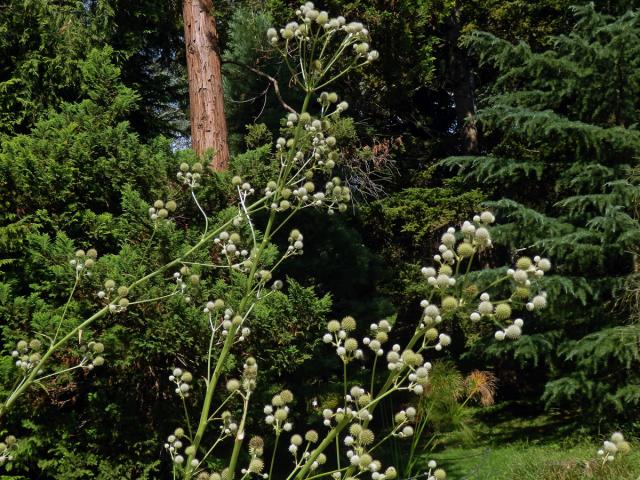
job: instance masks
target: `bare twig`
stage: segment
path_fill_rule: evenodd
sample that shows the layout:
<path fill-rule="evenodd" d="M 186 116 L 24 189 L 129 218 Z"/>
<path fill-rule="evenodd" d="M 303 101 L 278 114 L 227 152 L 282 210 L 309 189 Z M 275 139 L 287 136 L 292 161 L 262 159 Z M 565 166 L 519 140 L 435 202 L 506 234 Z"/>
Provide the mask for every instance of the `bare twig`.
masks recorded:
<path fill-rule="evenodd" d="M 292 113 L 298 113 L 292 107 L 285 102 L 282 96 L 279 88 L 279 84 L 276 78 L 256 68 L 241 62 L 226 59 L 221 64 L 230 64 L 242 67 L 247 69 L 258 75 L 263 77 L 270 81 L 273 86 L 275 94 L 284 109 Z"/>

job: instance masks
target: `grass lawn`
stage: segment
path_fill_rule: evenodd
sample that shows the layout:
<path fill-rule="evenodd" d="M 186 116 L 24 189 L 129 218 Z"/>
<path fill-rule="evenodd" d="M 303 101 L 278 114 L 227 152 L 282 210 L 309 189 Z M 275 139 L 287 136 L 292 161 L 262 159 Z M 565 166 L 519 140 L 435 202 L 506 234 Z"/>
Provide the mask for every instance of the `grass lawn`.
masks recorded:
<path fill-rule="evenodd" d="M 444 450 L 426 455 L 423 459 L 432 458 L 447 471 L 447 480 L 573 480 L 586 479 L 609 480 L 640 480 L 640 443 L 637 438 L 626 438 L 632 443 L 632 450 L 628 455 L 618 457 L 611 463 L 603 467 L 596 454 L 602 443 L 612 432 L 603 432 L 599 435 L 579 432 L 566 426 L 566 419 L 545 415 L 528 416 L 525 411 L 522 415 L 513 415 L 513 405 L 506 409 L 498 407 L 489 414 L 481 416 L 474 441 L 460 442 L 452 439 Z"/>

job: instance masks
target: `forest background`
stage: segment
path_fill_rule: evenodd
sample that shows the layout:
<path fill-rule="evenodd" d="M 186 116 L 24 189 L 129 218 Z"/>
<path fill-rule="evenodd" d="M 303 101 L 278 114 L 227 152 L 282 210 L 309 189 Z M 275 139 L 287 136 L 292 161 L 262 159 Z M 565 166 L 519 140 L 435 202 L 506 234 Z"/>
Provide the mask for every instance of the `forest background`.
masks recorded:
<path fill-rule="evenodd" d="M 285 386 L 304 399 L 306 389 L 326 379 L 331 368 L 323 359 L 321 333 L 327 319 L 351 314 L 366 324 L 393 316 L 400 336 L 417 314 L 423 287 L 419 272 L 436 248 L 443 230 L 489 204 L 498 219 L 498 257 L 509 262 L 528 250 L 543 252 L 555 265 L 544 286 L 554 300 L 518 343 L 495 343 L 475 335 L 462 323 L 454 333 L 459 340 L 442 359 L 445 383 L 454 384 L 478 367 L 497 376 L 496 406 L 462 409 L 455 396 L 442 400 L 443 421 L 430 427 L 437 434 L 436 451 L 446 444 L 458 446 L 458 455 L 519 441 L 566 446 L 559 437 L 596 439 L 618 428 L 633 436 L 640 428 L 640 337 L 638 183 L 640 84 L 640 22 L 634 1 L 583 2 L 559 0 L 335 1 L 318 6 L 367 23 L 381 59 L 363 75 L 342 77 L 339 95 L 349 103 L 352 120 L 344 120 L 337 135 L 344 146 L 341 170 L 356 195 L 349 213 L 321 223 L 310 211 L 299 218 L 309 253 L 284 266 L 288 288 L 257 311 L 256 333 L 245 348 L 270 367 L 262 380 L 272 393 Z M 125 271 L 142 262 L 171 258 L 195 234 L 197 211 L 184 199 L 174 230 L 162 232 L 162 250 L 150 253 L 147 209 L 169 186 L 180 200 L 175 174 L 181 162 L 195 158 L 189 147 L 188 91 L 181 2 L 97 0 L 89 1 L 17 0 L 0 5 L 0 318 L 3 358 L 0 364 L 0 389 L 6 388 L 12 364 L 10 353 L 21 331 L 35 330 L 56 320 L 47 305 L 64 305 L 71 283 L 62 266 L 74 248 L 94 246 L 107 258 L 104 268 Z M 32 391 L 7 428 L 21 433 L 20 453 L 5 478 L 165 478 L 161 444 L 175 425 L 167 376 L 177 358 L 200 355 L 193 310 L 169 301 L 129 313 L 124 324 L 100 324 L 110 361 L 89 376 L 79 374 L 47 391 Z M 272 142 L 280 129 L 281 102 L 273 92 L 276 80 L 287 104 L 297 99 L 283 80 L 283 66 L 270 50 L 265 30 L 285 23 L 295 3 L 282 0 L 215 1 L 230 156 L 229 168 L 204 187 L 207 211 L 223 212 L 231 195 L 224 180 L 236 174 L 267 180 Z M 88 288 L 69 305 L 73 315 L 82 315 L 91 299 Z"/>

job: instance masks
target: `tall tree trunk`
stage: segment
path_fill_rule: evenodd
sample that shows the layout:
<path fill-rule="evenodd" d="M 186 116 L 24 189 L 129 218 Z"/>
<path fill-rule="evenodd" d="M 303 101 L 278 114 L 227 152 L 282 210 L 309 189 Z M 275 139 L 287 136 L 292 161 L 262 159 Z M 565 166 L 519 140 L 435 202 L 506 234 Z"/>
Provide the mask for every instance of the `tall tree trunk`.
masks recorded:
<path fill-rule="evenodd" d="M 475 104 L 473 76 L 467 54 L 457 45 L 460 39 L 461 29 L 458 11 L 454 11 L 448 20 L 446 38 L 449 55 L 449 65 L 448 80 L 451 86 L 455 105 L 456 117 L 458 122 L 462 151 L 466 153 L 476 153 L 478 149 L 478 130 L 475 118 Z"/>
<path fill-rule="evenodd" d="M 226 120 L 224 114 L 223 91 L 217 31 L 213 14 L 213 0 L 183 0 L 183 14 L 188 76 L 192 146 L 197 155 L 201 155 L 212 149 L 214 153 L 211 163 L 213 169 L 219 171 L 227 169 L 229 159 Z"/>

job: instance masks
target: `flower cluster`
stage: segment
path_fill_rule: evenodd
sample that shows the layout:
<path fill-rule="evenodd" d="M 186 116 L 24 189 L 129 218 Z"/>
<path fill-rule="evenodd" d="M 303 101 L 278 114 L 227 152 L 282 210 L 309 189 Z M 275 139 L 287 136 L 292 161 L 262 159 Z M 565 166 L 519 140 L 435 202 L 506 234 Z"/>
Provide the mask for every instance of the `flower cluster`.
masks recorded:
<path fill-rule="evenodd" d="M 199 187 L 204 169 L 203 165 L 199 162 L 197 162 L 190 166 L 187 162 L 182 162 L 179 168 L 179 171 L 176 176 L 178 180 L 184 184 L 192 189 L 195 189 Z"/>
<path fill-rule="evenodd" d="M 129 288 L 123 285 L 116 289 L 116 285 L 115 281 L 111 279 L 107 279 L 104 283 L 104 290 L 99 291 L 97 294 L 98 298 L 102 299 L 108 302 L 114 294 L 118 297 L 118 303 L 109 303 L 109 311 L 112 313 L 120 313 L 125 311 L 128 307 L 130 302 L 128 298 Z"/>
<path fill-rule="evenodd" d="M 83 273 L 87 276 L 91 276 L 91 269 L 95 264 L 95 262 L 98 256 L 97 250 L 92 248 L 86 251 L 79 249 L 75 251 L 74 257 L 69 263 L 75 270 L 77 276 Z"/>
<path fill-rule="evenodd" d="M 154 221 L 164 220 L 168 218 L 169 214 L 174 212 L 177 208 L 177 204 L 175 201 L 171 200 L 165 202 L 159 199 L 155 201 L 153 207 L 150 207 L 148 211 L 151 220 Z"/>
<path fill-rule="evenodd" d="M 611 435 L 610 440 L 605 440 L 601 449 L 597 451 L 598 456 L 602 458 L 603 462 L 612 462 L 618 454 L 625 454 L 629 452 L 631 448 L 629 443 L 624 438 L 623 434 L 619 432 L 615 432 Z"/>
<path fill-rule="evenodd" d="M 227 259 L 227 263 L 235 270 L 247 271 L 253 265 L 251 260 L 249 257 L 249 251 L 242 247 L 242 240 L 240 234 L 237 232 L 232 232 L 224 231 L 215 237 L 214 242 L 218 247 L 223 257 Z"/>
<path fill-rule="evenodd" d="M 105 360 L 103 355 L 105 348 L 103 343 L 94 341 L 90 341 L 86 346 L 82 345 L 80 349 L 84 354 L 81 364 L 83 367 L 86 363 L 86 367 L 88 370 L 92 370 L 96 367 L 104 365 Z"/>
<path fill-rule="evenodd" d="M 356 56 L 367 62 L 377 60 L 379 56 L 378 52 L 369 48 L 369 32 L 361 22 L 347 22 L 343 16 L 332 18 L 327 12 L 316 9 L 312 2 L 307 2 L 295 11 L 299 21 L 292 21 L 278 31 L 274 27 L 267 30 L 267 38 L 272 44 L 277 45 L 281 38 L 286 42 L 287 47 L 290 41 L 296 41 L 300 44 L 308 43 L 313 41 L 314 28 L 319 28 L 322 33 L 330 37 L 338 32 L 344 32 L 346 39 L 346 43 L 352 46 Z M 325 67 L 321 64 L 313 66 L 318 69 Z"/>
<path fill-rule="evenodd" d="M 180 368 L 175 368 L 169 378 L 170 381 L 176 384 L 175 393 L 179 394 L 182 397 L 188 397 L 191 389 L 191 383 L 193 380 L 193 376 L 189 371 L 184 371 Z"/>
<path fill-rule="evenodd" d="M 428 469 L 426 473 L 427 477 L 427 480 L 443 480 L 446 478 L 446 474 L 445 470 L 441 468 L 437 468 L 437 462 L 434 460 L 430 460 L 427 465 Z"/>
<path fill-rule="evenodd" d="M 4 465 L 5 463 L 13 460 L 13 456 L 11 452 L 17 445 L 17 441 L 16 437 L 12 435 L 5 436 L 4 442 L 0 442 L 0 466 Z"/>
<path fill-rule="evenodd" d="M 373 431 L 367 427 L 371 415 L 368 411 L 363 414 L 363 409 L 356 414 L 356 422 L 350 424 L 348 433 L 343 442 L 348 449 L 346 455 L 352 467 L 359 472 L 370 472 L 372 480 L 388 480 L 396 478 L 397 472 L 394 467 L 389 467 L 383 470 L 382 463 L 373 457 L 373 446 L 375 439 L 375 435 Z M 410 435 L 414 433 L 411 427 L 406 426 L 407 431 L 411 429 Z"/>
<path fill-rule="evenodd" d="M 265 406 L 263 410 L 266 416 L 265 421 L 268 425 L 272 425 L 277 436 L 283 431 L 291 431 L 293 424 L 289 417 L 290 409 L 288 405 L 294 400 L 293 393 L 289 390 L 285 390 L 273 396 L 271 404 Z"/>
<path fill-rule="evenodd" d="M 264 451 L 264 442 L 262 438 L 258 436 L 254 436 L 249 441 L 249 449 L 250 459 L 247 467 L 242 469 L 241 472 L 244 475 L 250 474 L 261 475 L 264 479 L 268 478 L 268 474 L 262 473 L 264 468 L 264 462 L 262 458 Z"/>
<path fill-rule="evenodd" d="M 182 441 L 185 440 L 185 433 L 184 429 L 179 427 L 175 429 L 174 433 L 167 437 L 167 441 L 164 446 L 169 452 L 174 463 L 179 464 L 177 465 L 183 464 L 185 460 L 184 456 L 180 453 L 184 446 Z"/>
<path fill-rule="evenodd" d="M 25 371 L 28 371 L 35 367 L 39 364 L 42 357 L 41 353 L 42 347 L 42 343 L 39 339 L 26 340 L 21 340 L 17 342 L 16 348 L 12 352 L 12 356 L 15 360 L 15 365 L 19 368 Z"/>
<path fill-rule="evenodd" d="M 246 397 L 243 393 L 247 395 L 254 391 L 256 387 L 257 381 L 258 367 L 255 358 L 249 357 L 245 362 L 243 366 L 243 374 L 240 380 L 233 378 L 228 380 L 226 385 L 227 391 L 231 394 L 238 393 Z"/>
<path fill-rule="evenodd" d="M 349 333 L 354 331 L 357 326 L 355 319 L 350 316 L 345 316 L 342 321 L 332 320 L 327 324 L 327 332 L 323 337 L 323 341 L 336 347 L 336 352 L 344 363 L 348 363 L 355 359 L 363 359 L 363 351 L 359 347 L 358 340 L 349 336 Z"/>
<path fill-rule="evenodd" d="M 368 346 L 375 355 L 380 356 L 384 355 L 384 350 L 381 348 L 383 344 L 387 342 L 392 328 L 390 322 L 384 319 L 376 323 L 372 323 L 370 326 L 370 336 L 364 337 L 363 340 L 363 344 Z"/>
<path fill-rule="evenodd" d="M 483 251 L 492 247 L 490 227 L 496 220 L 491 212 L 486 211 L 473 217 L 472 221 L 465 221 L 458 232 L 453 226 L 442 235 L 438 254 L 434 255 L 435 267 L 423 267 L 422 272 L 432 290 L 431 299 L 421 301 L 421 306 L 424 310 L 422 321 L 425 328 L 431 328 L 442 321 L 445 316 L 451 317 L 458 312 L 464 312 L 473 323 L 485 320 L 498 327 L 494 334 L 495 340 L 516 339 L 521 336 L 524 323 L 523 318 L 512 318 L 514 309 L 523 306 L 529 311 L 544 309 L 547 304 L 546 292 L 532 293 L 535 282 L 551 269 L 550 260 L 536 256 L 532 259 L 525 256 L 518 258 L 514 268 L 508 269 L 505 276 L 488 287 L 496 287 L 507 280 L 511 281 L 510 294 L 507 298 L 493 299 L 490 292 L 481 290 L 480 286 L 471 281 L 473 277 L 471 270 L 474 261 Z M 440 333 L 437 349 L 447 346 L 452 340 L 447 336 Z"/>

